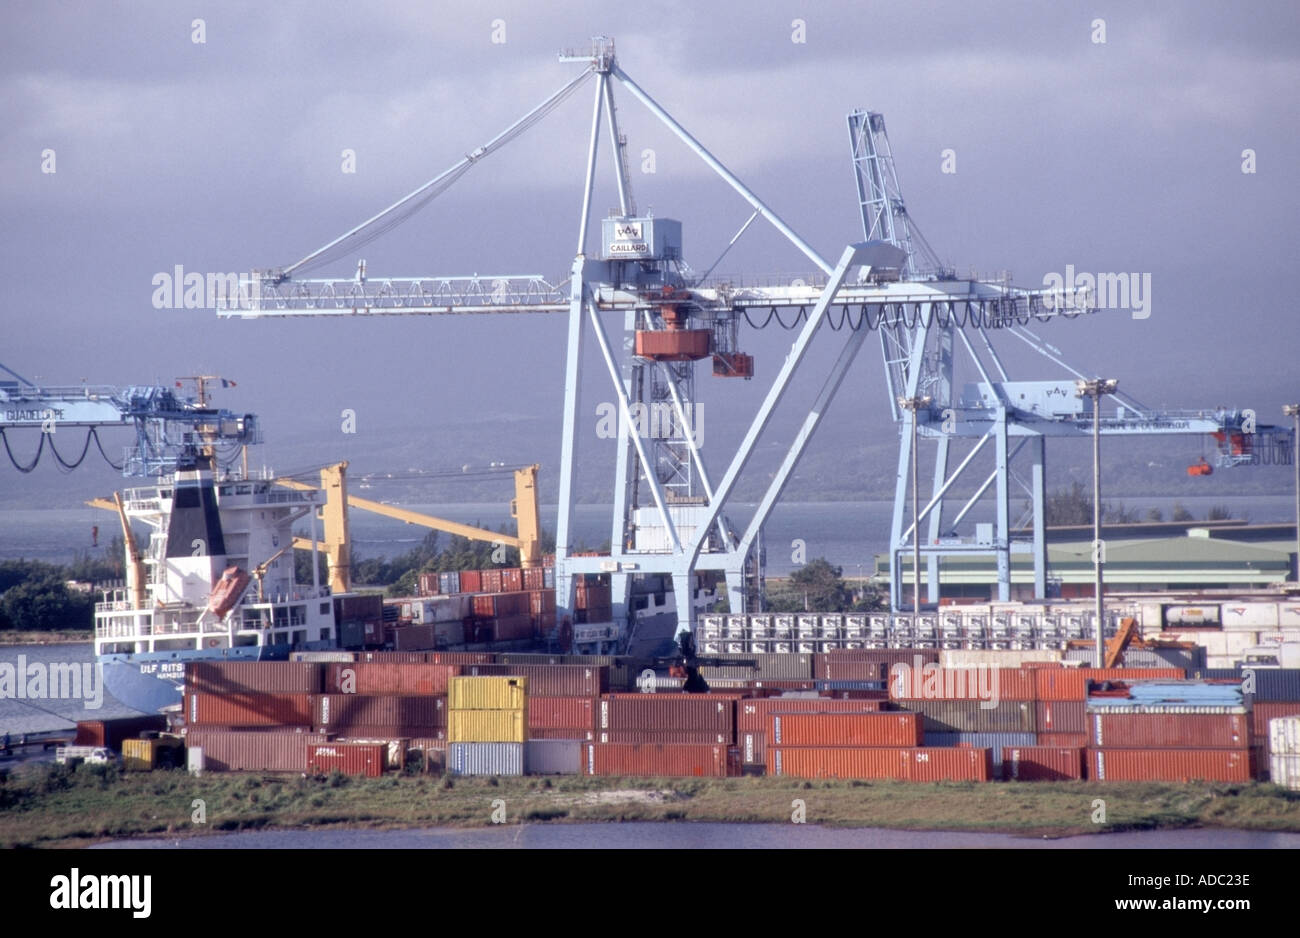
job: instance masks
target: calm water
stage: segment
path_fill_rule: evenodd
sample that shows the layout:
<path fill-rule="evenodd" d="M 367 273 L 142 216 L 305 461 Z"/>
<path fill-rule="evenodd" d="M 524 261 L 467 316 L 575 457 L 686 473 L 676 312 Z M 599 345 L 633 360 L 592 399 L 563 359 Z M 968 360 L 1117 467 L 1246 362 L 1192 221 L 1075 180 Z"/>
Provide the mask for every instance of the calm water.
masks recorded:
<path fill-rule="evenodd" d="M 843 568 L 846 576 L 870 575 L 875 554 L 887 551 L 892 505 L 891 500 L 821 503 L 783 503 L 775 507 L 765 529 L 769 573 L 780 576 L 793 570 L 792 543 L 796 538 L 805 542 L 807 559 L 822 556 Z M 103 550 L 117 529 L 112 515 L 98 509 L 12 509 L 0 511 L 0 560 L 23 557 L 58 562 L 69 562 L 77 552 Z M 1290 495 L 1231 498 L 1219 496 L 1171 498 L 1158 496 L 1114 499 L 1132 509 L 1160 508 L 1168 519 L 1175 502 L 1180 502 L 1199 519 L 1215 505 L 1228 504 L 1234 516 L 1258 523 L 1293 521 L 1295 503 Z M 422 542 L 425 530 L 365 512 L 354 512 L 350 521 L 355 553 L 360 557 L 397 556 Z M 463 523 L 478 524 L 494 530 L 511 520 L 505 503 L 424 505 L 412 503 L 407 507 Z M 574 542 L 594 548 L 610 538 L 608 506 L 582 505 L 576 509 Z M 732 525 L 740 529 L 752 517 L 753 505 L 739 505 L 728 512 Z M 543 526 L 555 530 L 555 506 L 543 506 Z M 99 548 L 92 548 L 92 528 L 99 525 Z M 977 509 L 970 514 L 970 521 L 988 520 Z M 991 504 L 982 507 L 991 514 Z"/>
<path fill-rule="evenodd" d="M 1115 833 L 1048 840 L 993 834 L 826 828 L 800 824 L 650 823 L 503 825 L 498 828 L 470 830 L 436 828 L 395 831 L 264 831 L 177 839 L 120 840 L 97 845 L 101 848 L 142 849 L 523 849 L 764 849 L 951 849 L 955 848 L 1128 849 L 1300 849 L 1300 834 L 1215 830 Z"/>

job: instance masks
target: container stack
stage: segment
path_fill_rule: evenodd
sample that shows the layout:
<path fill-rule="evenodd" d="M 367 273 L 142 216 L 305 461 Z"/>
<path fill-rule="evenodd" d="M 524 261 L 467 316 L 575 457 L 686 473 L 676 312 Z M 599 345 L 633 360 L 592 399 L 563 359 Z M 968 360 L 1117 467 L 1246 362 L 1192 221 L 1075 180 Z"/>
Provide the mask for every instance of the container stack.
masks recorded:
<path fill-rule="evenodd" d="M 588 775 L 693 776 L 722 777 L 740 774 L 739 752 L 734 749 L 736 696 L 727 694 L 670 694 L 612 693 L 600 697 L 595 741 L 584 746 L 582 771 Z"/>
<path fill-rule="evenodd" d="M 1273 783 L 1292 790 L 1300 791 L 1300 716 L 1288 716 L 1273 719 L 1269 725 L 1270 776 Z"/>
<path fill-rule="evenodd" d="M 1246 669 L 1207 669 L 1195 672 L 1195 676 L 1216 682 L 1225 682 L 1240 686 L 1244 694 L 1251 704 L 1252 730 L 1255 743 L 1253 754 L 1257 771 L 1256 780 L 1268 780 L 1272 754 L 1270 729 L 1271 721 L 1281 717 L 1300 715 L 1300 669 L 1250 668 Z"/>
<path fill-rule="evenodd" d="M 1223 684 L 1150 681 L 1096 691 L 1087 700 L 1089 778 L 1096 781 L 1248 781 L 1252 779 L 1252 731 L 1250 715 L 1239 687 Z"/>
<path fill-rule="evenodd" d="M 528 678 L 521 676 L 458 676 L 450 679 L 448 700 L 449 716 L 447 769 L 455 775 L 523 775 L 525 766 L 524 743 L 527 738 Z"/>
<path fill-rule="evenodd" d="M 962 780 L 987 781 L 992 777 L 991 752 L 986 748 L 923 749 L 922 721 L 917 713 L 887 711 L 862 713 L 834 712 L 770 713 L 767 718 L 767 775 L 814 778 L 886 779 L 924 781 Z"/>

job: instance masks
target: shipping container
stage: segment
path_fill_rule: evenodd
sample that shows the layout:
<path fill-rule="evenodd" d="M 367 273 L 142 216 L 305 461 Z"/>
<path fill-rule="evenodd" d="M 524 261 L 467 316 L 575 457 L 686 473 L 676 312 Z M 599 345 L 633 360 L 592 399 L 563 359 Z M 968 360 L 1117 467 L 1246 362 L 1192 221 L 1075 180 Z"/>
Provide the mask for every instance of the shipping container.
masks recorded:
<path fill-rule="evenodd" d="M 584 741 L 596 741 L 596 731 L 592 729 L 558 728 L 545 728 L 533 729 L 529 728 L 528 733 L 528 739 L 580 739 Z"/>
<path fill-rule="evenodd" d="M 351 723 L 344 727 L 328 727 L 332 737 L 352 741 L 369 741 L 416 738 L 433 738 L 445 740 L 447 735 L 447 726 L 433 727 L 418 725 L 377 725 L 357 723 Z M 327 728 L 317 728 L 323 731 Z"/>
<path fill-rule="evenodd" d="M 449 706 L 453 709 L 488 710 L 524 710 L 530 683 L 528 677 L 514 676 L 461 676 L 449 678 Z M 475 666 L 462 666 L 464 671 L 473 670 Z"/>
<path fill-rule="evenodd" d="M 159 732 L 167 730 L 167 720 L 164 715 L 151 715 L 122 717 L 91 721 L 81 721 L 76 724 L 74 745 L 83 746 L 105 747 L 115 750 L 120 750 L 125 740 L 139 738 L 140 734 L 146 732 Z"/>
<path fill-rule="evenodd" d="M 378 733 L 359 732 L 354 730 L 343 736 L 330 741 L 354 744 L 366 744 L 381 745 L 385 747 L 386 757 L 385 768 L 401 770 L 405 767 L 408 747 L 411 737 L 382 732 Z"/>
<path fill-rule="evenodd" d="M 674 730 L 704 730 L 734 735 L 735 698 L 722 695 L 644 694 L 608 694 L 600 700 L 597 728 L 602 730 L 641 729 Z"/>
<path fill-rule="evenodd" d="M 474 775 L 519 776 L 524 775 L 524 742 L 488 742 L 484 743 L 452 743 L 448 746 L 446 766 L 449 774 L 461 776 Z"/>
<path fill-rule="evenodd" d="M 530 733 L 539 729 L 572 729 L 586 732 L 595 730 L 598 710 L 597 697 L 551 697 L 529 696 L 527 706 L 527 723 Z"/>
<path fill-rule="evenodd" d="M 1129 668 L 1107 669 L 1085 668 L 1065 668 L 1061 669 L 1034 669 L 1037 699 L 1058 701 L 1067 700 L 1083 700 L 1087 697 L 1089 682 L 1126 681 L 1161 679 L 1183 680 L 1186 672 L 1177 668 Z"/>
<path fill-rule="evenodd" d="M 289 660 L 293 662 L 338 663 L 356 661 L 356 652 L 338 650 L 340 651 L 313 651 L 291 652 Z"/>
<path fill-rule="evenodd" d="M 1038 733 L 1077 733 L 1082 734 L 1087 732 L 1086 701 L 1081 700 L 1041 700 L 1036 704 L 1037 722 Z"/>
<path fill-rule="evenodd" d="M 1037 732 L 1035 703 L 1027 701 L 1001 701 L 991 707 L 986 706 L 987 701 L 969 700 L 909 700 L 899 706 L 922 715 L 924 732 Z"/>
<path fill-rule="evenodd" d="M 1002 779 L 1010 781 L 1057 781 L 1080 780 L 1083 776 L 1085 750 L 1081 747 L 1038 746 L 1004 747 L 1002 751 Z"/>
<path fill-rule="evenodd" d="M 888 665 L 905 664 L 918 669 L 928 664 L 939 664 L 941 652 L 934 649 L 922 649 L 904 648 L 902 649 L 836 649 L 821 653 L 833 660 L 868 662 L 882 662 Z M 776 620 L 785 618 L 777 615 Z"/>
<path fill-rule="evenodd" d="M 451 743 L 475 742 L 523 743 L 527 738 L 525 717 L 522 709 L 508 710 L 482 710 L 454 709 L 449 713 L 448 738 Z"/>
<path fill-rule="evenodd" d="M 524 568 L 522 572 L 522 589 L 533 591 L 540 591 L 546 589 L 543 567 L 532 567 L 530 568 Z"/>
<path fill-rule="evenodd" d="M 769 745 L 766 755 L 767 775 L 809 778 L 886 779 L 913 781 L 988 781 L 992 778 L 991 755 L 990 750 L 971 748 L 934 749 L 921 748 L 779 747 Z"/>
<path fill-rule="evenodd" d="M 312 694 L 321 692 L 321 665 L 314 662 L 297 662 L 194 661 L 186 663 L 184 679 L 185 689 L 188 693 L 234 695 L 268 693 L 283 694 Z"/>
<path fill-rule="evenodd" d="M 313 774 L 328 774 L 336 770 L 348 775 L 359 775 L 369 777 L 381 777 L 386 766 L 388 757 L 387 746 L 382 744 L 343 743 L 332 742 L 320 744 L 311 744 L 306 747 L 307 771 Z"/>
<path fill-rule="evenodd" d="M 188 749 L 201 749 L 204 754 L 205 769 L 211 771 L 256 771 L 301 772 L 306 771 L 307 745 L 327 742 L 325 734 L 214 730 L 192 727 L 186 733 L 185 744 Z"/>
<path fill-rule="evenodd" d="M 325 694 L 349 693 L 362 695 L 417 696 L 447 695 L 449 678 L 459 673 L 459 666 L 442 664 L 410 664 L 355 663 L 325 665 Z"/>
<path fill-rule="evenodd" d="M 462 668 L 462 675 L 489 677 L 514 676 L 526 679 L 528 694 L 536 696 L 596 696 L 609 690 L 609 666 L 499 664 L 466 666 Z"/>
<path fill-rule="evenodd" d="M 737 746 L 742 754 L 742 763 L 748 765 L 765 765 L 767 731 L 743 730 L 737 730 Z"/>
<path fill-rule="evenodd" d="M 472 610 L 474 615 L 487 618 L 499 618 L 518 615 L 532 615 L 532 594 L 527 592 L 500 592 L 475 595 L 472 601 Z"/>
<path fill-rule="evenodd" d="M 394 649 L 398 651 L 409 651 L 435 648 L 436 642 L 436 629 L 433 624 L 428 625 L 413 625 L 395 629 L 392 633 L 392 641 Z"/>
<path fill-rule="evenodd" d="M 483 577 L 481 572 L 477 570 L 466 570 L 459 572 L 459 592 L 468 594 L 473 593 L 478 593 L 486 590 L 491 592 L 483 584 Z"/>
<path fill-rule="evenodd" d="M 428 653 L 424 651 L 411 651 L 364 651 L 355 653 L 357 663 L 378 664 L 421 664 L 426 662 Z"/>
<path fill-rule="evenodd" d="M 472 590 L 466 587 L 465 592 L 480 590 L 485 594 L 494 594 L 503 592 L 503 585 L 502 570 L 489 568 L 477 572 L 481 584 Z M 466 586 L 462 575 L 462 587 Z"/>
<path fill-rule="evenodd" d="M 443 696 L 394 696 L 351 694 L 321 694 L 315 700 L 315 712 L 312 724 L 326 731 L 343 733 L 356 727 L 382 727 L 401 728 L 405 735 L 433 735 L 427 732 L 410 733 L 409 730 L 445 728 L 448 724 L 448 698 Z"/>
<path fill-rule="evenodd" d="M 1042 733 L 1037 734 L 1037 745 L 1044 747 L 1063 748 L 1084 748 L 1087 744 L 1088 734 L 1084 732 L 1073 733 L 1057 732 Z"/>
<path fill-rule="evenodd" d="M 1035 671 L 1016 668 L 959 668 L 945 669 L 937 667 L 925 668 L 919 671 L 910 666 L 895 665 L 890 672 L 889 691 L 892 699 L 901 700 L 927 699 L 932 700 L 977 700 L 1032 701 L 1036 699 Z"/>
<path fill-rule="evenodd" d="M 530 739 L 525 744 L 525 772 L 529 775 L 564 774 L 577 774 L 581 773 L 583 740 L 575 739 L 550 739 L 542 740 Z"/>
<path fill-rule="evenodd" d="M 690 777 L 727 777 L 729 773 L 728 747 L 720 745 L 704 745 L 588 743 L 583 746 L 582 774 L 591 776 Z"/>
<path fill-rule="evenodd" d="M 525 589 L 523 582 L 523 572 L 521 568 L 503 568 L 501 572 L 502 592 L 509 593 L 519 592 Z"/>
<path fill-rule="evenodd" d="M 833 652 L 814 654 L 813 676 L 818 680 L 833 681 L 860 681 L 883 682 L 888 680 L 889 663 L 881 661 L 866 661 L 846 660 L 841 656 Z"/>
<path fill-rule="evenodd" d="M 188 693 L 184 695 L 184 714 L 188 725 L 232 728 L 266 726 L 300 726 L 312 723 L 312 696 L 305 694 L 279 694 L 263 693 L 232 696 L 209 693 Z"/>
<path fill-rule="evenodd" d="M 384 596 L 380 593 L 361 593 L 351 595 L 334 597 L 335 621 L 382 621 Z"/>
<path fill-rule="evenodd" d="M 496 656 L 489 652 L 427 652 L 424 659 L 430 664 L 474 665 L 491 664 L 496 660 Z"/>
<path fill-rule="evenodd" d="M 1037 742 L 1037 734 L 1029 733 L 927 733 L 924 737 L 924 746 L 929 747 L 949 747 L 964 746 L 978 748 L 986 748 L 990 750 L 994 777 L 1001 777 L 1003 757 L 1005 749 L 1022 746 L 1034 746 Z"/>
<path fill-rule="evenodd" d="M 1089 780 L 1098 781 L 1164 781 L 1175 782 L 1208 781 L 1243 782 L 1252 780 L 1249 749 L 1088 749 L 1087 754 Z"/>
<path fill-rule="evenodd" d="M 876 700 L 840 700 L 819 697 L 801 698 L 779 696 L 762 698 L 744 698 L 737 702 L 736 727 L 738 731 L 753 731 L 766 732 L 768 715 L 775 712 L 788 713 L 819 712 L 838 713 L 859 713 L 880 712 L 887 702 Z"/>
<path fill-rule="evenodd" d="M 1128 749 L 1182 748 L 1187 749 L 1246 749 L 1252 745 L 1251 725 L 1248 713 L 1137 712 L 1109 710 L 1089 712 L 1088 717 L 1089 747 Z"/>
<path fill-rule="evenodd" d="M 1295 791 L 1300 791 L 1300 754 L 1272 754 L 1269 758 L 1270 781 L 1274 784 Z"/>
<path fill-rule="evenodd" d="M 723 662 L 722 668 L 743 668 L 745 673 L 740 675 L 754 680 L 775 681 L 806 680 L 815 678 L 813 664 L 814 656 L 810 654 L 740 653 L 723 653 L 709 656 Z"/>
<path fill-rule="evenodd" d="M 410 740 L 408 746 L 408 752 L 423 754 L 423 772 L 441 775 L 446 771 L 447 748 L 449 744 L 445 739 L 436 739 L 425 737 L 415 737 Z"/>
<path fill-rule="evenodd" d="M 1300 755 L 1300 715 L 1273 718 L 1268 724 L 1266 737 L 1270 752 L 1274 754 L 1289 755 Z"/>
<path fill-rule="evenodd" d="M 439 574 L 439 592 L 442 594 L 456 594 L 461 592 L 460 585 L 460 574 L 456 571 L 444 571 Z"/>
<path fill-rule="evenodd" d="M 604 743 L 688 744 L 704 744 L 730 746 L 733 738 L 731 733 L 712 730 L 698 730 L 638 728 L 634 729 L 596 730 L 594 741 Z"/>
<path fill-rule="evenodd" d="M 923 745 L 923 733 L 920 719 L 915 713 L 893 712 L 859 713 L 769 713 L 766 736 L 773 746 L 917 747 Z"/>
<path fill-rule="evenodd" d="M 176 737 L 162 737 L 164 738 L 134 739 L 129 738 L 122 741 L 123 769 L 127 771 L 150 771 L 156 768 L 170 768 L 184 765 L 184 743 Z"/>
<path fill-rule="evenodd" d="M 502 616 L 498 616 L 494 621 L 494 631 L 495 641 L 499 642 L 531 640 L 537 632 L 534 623 L 534 617 L 527 613 Z"/>

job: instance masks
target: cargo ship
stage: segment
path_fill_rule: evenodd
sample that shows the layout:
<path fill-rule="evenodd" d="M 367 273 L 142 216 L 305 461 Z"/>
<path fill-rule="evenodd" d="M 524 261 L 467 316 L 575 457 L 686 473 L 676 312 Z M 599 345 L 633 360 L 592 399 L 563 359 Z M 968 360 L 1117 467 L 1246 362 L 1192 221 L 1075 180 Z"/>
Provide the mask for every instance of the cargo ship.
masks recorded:
<path fill-rule="evenodd" d="M 272 478 L 217 477 L 212 457 L 199 453 L 180 463 L 175 472 L 153 485 L 128 489 L 116 501 L 123 525 L 128 574 L 126 587 L 105 591 L 94 612 L 94 650 L 108 691 L 126 706 L 149 713 L 180 704 L 185 663 L 202 660 L 286 660 L 292 651 L 338 648 L 339 619 L 349 595 L 333 595 L 326 584 L 299 585 L 294 578 L 293 523 L 314 514 L 322 499 L 319 493 L 278 487 Z M 148 543 L 137 549 L 130 525 L 133 520 L 151 528 Z"/>

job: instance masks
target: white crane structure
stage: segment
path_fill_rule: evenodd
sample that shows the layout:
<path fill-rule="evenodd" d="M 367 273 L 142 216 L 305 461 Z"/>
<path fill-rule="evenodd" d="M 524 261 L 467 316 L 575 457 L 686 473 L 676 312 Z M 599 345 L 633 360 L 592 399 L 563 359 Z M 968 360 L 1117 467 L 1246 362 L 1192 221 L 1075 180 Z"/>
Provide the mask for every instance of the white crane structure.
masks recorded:
<path fill-rule="evenodd" d="M 894 402 L 899 395 L 931 394 L 933 403 L 917 414 L 923 436 L 940 440 L 939 465 L 946 466 L 950 436 L 979 440 L 957 469 L 960 473 L 991 440 L 997 452 L 995 471 L 979 494 L 996 481 L 1000 520 L 992 543 L 941 544 L 942 549 L 997 552 L 1002 589 L 1010 555 L 1008 469 L 1013 453 L 1029 441 L 1035 455 L 1035 559 L 1045 578 L 1045 550 L 1042 545 L 1042 443 L 1044 436 L 1088 434 L 1092 425 L 1074 411 L 1043 413 L 1025 401 L 1026 385 L 1010 383 L 989 343 L 989 332 L 1006 330 L 1056 361 L 1060 356 L 1028 330 L 1028 324 L 1094 312 L 1087 289 L 1022 289 L 1003 281 L 956 278 L 951 272 L 923 266 L 924 242 L 906 220 L 880 116 L 857 111 L 849 117 L 865 236 L 828 258 L 817 252 L 619 67 L 612 40 L 597 36 L 589 50 L 561 53 L 560 61 L 583 64 L 582 72 L 505 131 L 399 201 L 291 266 L 256 271 L 240 281 L 239 294 L 220 298 L 218 315 L 237 318 L 554 313 L 568 316 L 556 558 L 557 616 L 573 616 L 575 576 L 609 572 L 614 621 L 630 621 L 629 578 L 643 573 L 672 576 L 679 630 L 691 630 L 696 571 L 722 571 L 733 612 L 745 612 L 759 534 L 870 331 L 880 333 L 890 401 L 906 442 L 911 426 Z M 343 256 L 404 219 L 505 143 L 515 138 L 591 78 L 595 83 L 582 203 L 569 277 L 552 283 L 540 275 L 369 277 L 363 260 L 352 278 L 301 278 L 304 270 Z M 694 274 L 682 255 L 681 223 L 636 212 L 613 94 L 616 84 L 647 109 L 739 195 L 753 212 L 726 249 L 761 215 L 822 273 L 809 281 L 769 287 L 741 287 Z M 717 477 L 710 475 L 693 433 L 696 363 L 708 357 L 717 377 L 751 377 L 754 362 L 739 349 L 740 324 L 763 327 L 783 310 L 796 310 L 792 344 L 737 448 Z M 595 342 L 619 418 L 608 553 L 575 555 L 572 538 L 584 347 Z M 745 528 L 737 531 L 723 515 L 743 473 L 795 378 L 815 337 L 838 329 L 840 350 L 829 370 L 814 376 L 821 388 L 791 438 L 779 440 L 786 453 Z M 592 232 L 591 203 L 602 136 L 607 134 L 620 209 Z M 980 365 L 980 395 L 952 397 L 952 352 L 958 344 L 979 362 L 969 332 L 994 363 L 992 372 Z M 952 482 L 937 469 L 932 500 L 922 516 L 933 540 L 946 531 L 937 508 Z M 639 417 L 649 412 L 661 415 L 670 432 L 645 435 Z M 912 532 L 902 528 L 901 506 L 894 517 L 893 557 Z M 1133 409 L 1123 426 L 1174 419 Z M 898 506 L 905 497 L 908 460 L 900 454 Z M 1188 422 L 1171 432 L 1203 432 Z M 948 432 L 940 431 L 947 410 L 953 411 Z M 926 547 L 931 564 L 943 553 Z M 1117 432 L 1112 417 L 1102 432 Z M 930 591 L 938 589 L 932 565 Z"/>

